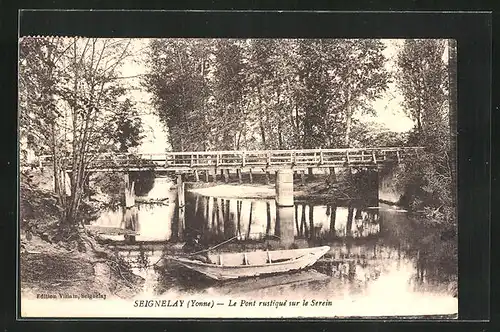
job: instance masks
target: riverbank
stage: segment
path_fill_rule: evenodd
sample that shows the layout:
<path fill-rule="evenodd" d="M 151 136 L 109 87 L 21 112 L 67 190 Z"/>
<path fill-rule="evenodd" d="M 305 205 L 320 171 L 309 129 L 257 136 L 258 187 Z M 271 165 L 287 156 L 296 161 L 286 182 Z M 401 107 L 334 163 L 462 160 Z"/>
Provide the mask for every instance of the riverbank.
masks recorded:
<path fill-rule="evenodd" d="M 331 183 L 328 176 L 318 176 L 316 175 L 308 180 L 304 184 L 299 181 L 294 181 L 294 197 L 295 201 L 305 201 L 319 203 L 346 202 L 354 200 L 358 200 L 362 198 L 350 189 L 349 181 L 343 181 Z M 276 194 L 274 181 L 269 184 L 259 183 L 247 184 L 249 183 L 241 184 L 238 182 L 233 182 L 227 183 L 218 181 L 213 183 L 195 182 L 187 182 L 186 187 L 189 191 L 200 195 L 221 198 L 254 199 L 274 199 Z"/>
<path fill-rule="evenodd" d="M 22 172 L 20 179 L 20 284 L 21 294 L 29 298 L 36 298 L 43 295 L 74 294 L 81 294 L 91 296 L 98 290 L 100 295 L 105 296 L 130 297 L 138 291 L 143 282 L 142 278 L 134 275 L 126 262 L 104 246 L 98 243 L 93 235 L 88 232 L 79 224 L 71 228 L 61 225 L 60 220 L 61 208 L 57 203 L 57 196 L 48 188 L 46 177 L 51 176 L 38 170 Z M 84 201 L 85 214 L 90 219 L 103 206 L 108 202 L 94 202 Z"/>

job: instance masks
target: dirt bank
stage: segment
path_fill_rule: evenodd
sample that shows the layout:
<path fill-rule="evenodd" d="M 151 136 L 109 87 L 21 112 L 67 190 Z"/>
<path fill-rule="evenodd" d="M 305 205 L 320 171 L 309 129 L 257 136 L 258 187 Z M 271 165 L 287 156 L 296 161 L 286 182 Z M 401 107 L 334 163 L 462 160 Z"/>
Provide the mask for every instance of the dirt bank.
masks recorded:
<path fill-rule="evenodd" d="M 222 198 L 250 198 L 271 199 L 275 197 L 275 191 L 274 186 L 258 185 L 253 186 L 247 185 L 225 184 L 215 184 L 213 187 L 197 188 L 190 189 L 190 191 L 204 196 L 208 196 Z"/>
<path fill-rule="evenodd" d="M 116 257 L 105 255 L 100 256 L 93 251 L 81 252 L 74 250 L 69 250 L 60 245 L 48 243 L 38 237 L 34 237 L 29 241 L 23 241 L 20 253 L 20 284 L 21 292 L 24 296 L 37 298 L 37 294 L 50 294 L 54 295 L 65 294 L 93 294 L 97 292 L 101 295 L 112 297 L 117 296 L 123 298 L 131 297 L 139 290 L 142 282 L 141 278 L 132 274 L 122 262 Z"/>
<path fill-rule="evenodd" d="M 98 292 L 102 295 L 125 297 L 133 295 L 141 285 L 143 280 L 131 272 L 130 266 L 118 256 L 104 246 L 97 243 L 93 235 L 89 233 L 80 225 L 68 228 L 60 224 L 61 207 L 57 204 L 57 197 L 47 186 L 39 185 L 48 182 L 43 179 L 48 173 L 35 170 L 21 173 L 20 194 L 20 285 L 22 295 L 35 298 L 39 294 L 91 294 Z M 95 213 L 95 207 L 87 202 L 84 205 L 85 213 L 90 214 Z"/>
<path fill-rule="evenodd" d="M 186 188 L 191 192 L 206 196 L 221 198 L 260 199 L 275 199 L 275 184 L 264 184 L 260 183 L 252 184 L 246 184 L 217 182 L 215 183 L 189 183 Z M 356 195 L 349 190 L 349 186 L 347 182 L 330 183 L 327 178 L 316 177 L 313 179 L 309 180 L 304 184 L 297 182 L 294 183 L 294 197 L 297 202 L 302 200 L 323 202 L 328 203 L 332 201 L 347 201 L 357 199 Z"/>

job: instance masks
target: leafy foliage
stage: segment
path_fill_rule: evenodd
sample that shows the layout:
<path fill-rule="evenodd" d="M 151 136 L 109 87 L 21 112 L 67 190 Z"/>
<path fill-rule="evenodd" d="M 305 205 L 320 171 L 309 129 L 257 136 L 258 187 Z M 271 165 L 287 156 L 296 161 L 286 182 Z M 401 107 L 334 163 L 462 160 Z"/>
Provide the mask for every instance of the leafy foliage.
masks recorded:
<path fill-rule="evenodd" d="M 150 69 L 143 83 L 145 87 L 153 96 L 153 102 L 157 113 L 169 131 L 171 144 L 174 150 L 208 150 L 214 147 L 221 149 L 273 149 L 351 146 L 352 114 L 369 110 L 368 105 L 387 88 L 389 76 L 384 66 L 383 43 L 376 40 L 339 40 L 302 39 L 286 40 L 254 39 L 244 40 L 222 39 L 158 39 L 151 42 L 146 66 Z"/>
<path fill-rule="evenodd" d="M 452 223 L 456 223 L 454 190 L 456 178 L 454 172 L 453 145 L 451 141 L 449 106 L 451 102 L 448 93 L 448 80 L 453 80 L 447 73 L 447 65 L 444 58 L 445 42 L 440 40 L 406 40 L 398 56 L 397 62 L 399 66 L 399 70 L 397 83 L 404 96 L 404 103 L 409 113 L 416 122 L 416 127 L 408 139 L 410 144 L 424 146 L 425 150 L 417 159 L 408 161 L 398 174 L 399 185 L 406 188 L 410 193 L 409 204 L 414 210 L 423 210 L 427 217 L 437 221 Z M 457 50 L 449 49 L 449 55 Z"/>
<path fill-rule="evenodd" d="M 120 152 L 127 152 L 131 148 L 139 146 L 144 137 L 142 129 L 142 121 L 138 113 L 131 100 L 128 97 L 125 101 L 119 104 L 117 111 L 114 115 L 113 123 L 116 127 L 115 131 L 115 139 L 117 146 L 117 150 Z"/>
<path fill-rule="evenodd" d="M 21 128 L 32 135 L 39 138 L 40 150 L 50 152 L 53 156 L 53 167 L 57 193 L 62 210 L 61 220 L 68 225 L 72 225 L 76 222 L 83 192 L 83 185 L 89 175 L 85 170 L 99 153 L 111 151 L 117 145 L 120 150 L 137 145 L 139 140 L 140 124 L 130 101 L 121 102 L 126 90 L 119 82 L 119 69 L 124 60 L 129 54 L 129 41 L 120 39 L 72 38 L 42 38 L 25 38 L 20 41 L 20 87 L 19 91 Z M 70 196 L 64 191 L 66 184 L 63 169 L 71 168 L 70 179 Z"/>
<path fill-rule="evenodd" d="M 397 58 L 397 63 L 399 68 L 398 77 L 398 86 L 404 96 L 404 108 L 416 123 L 416 130 L 419 135 L 418 139 L 423 143 L 427 145 L 432 145 L 438 140 L 449 140 L 448 107 L 447 89 L 448 81 L 447 68 L 442 58 L 445 50 L 445 43 L 441 40 L 425 39 L 427 40 L 406 40 L 404 45 Z"/>
<path fill-rule="evenodd" d="M 153 93 L 152 101 L 162 122 L 169 130 L 169 136 L 171 144 L 174 150 L 179 151 L 199 150 L 203 149 L 203 142 L 208 147 L 210 131 L 209 124 L 211 115 L 207 106 L 208 102 L 208 96 L 206 92 L 206 70 L 209 50 L 204 48 L 204 40 L 194 40 L 190 42 L 182 40 L 162 40 L 158 39 L 151 42 L 147 58 L 147 64 L 151 69 L 144 81 L 144 86 Z"/>

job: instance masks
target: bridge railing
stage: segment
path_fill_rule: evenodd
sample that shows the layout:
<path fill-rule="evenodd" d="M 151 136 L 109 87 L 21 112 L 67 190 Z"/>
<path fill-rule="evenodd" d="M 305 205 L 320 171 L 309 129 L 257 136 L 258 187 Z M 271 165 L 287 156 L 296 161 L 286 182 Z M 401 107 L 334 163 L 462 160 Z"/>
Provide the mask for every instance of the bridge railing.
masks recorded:
<path fill-rule="evenodd" d="M 416 155 L 422 147 L 390 147 L 388 148 L 366 148 L 332 149 L 279 150 L 247 151 L 220 151 L 186 152 L 171 152 L 151 154 L 132 154 L 110 153 L 95 155 L 86 155 L 91 161 L 89 168 L 167 168 L 201 168 L 224 167 L 268 167 L 286 165 L 300 167 L 331 167 L 348 165 L 353 166 L 364 166 L 377 165 L 391 160 L 397 162 L 409 155 Z M 39 156 L 40 165 L 47 165 L 52 163 L 52 155 Z M 70 157 L 63 158 L 63 162 L 70 162 Z"/>

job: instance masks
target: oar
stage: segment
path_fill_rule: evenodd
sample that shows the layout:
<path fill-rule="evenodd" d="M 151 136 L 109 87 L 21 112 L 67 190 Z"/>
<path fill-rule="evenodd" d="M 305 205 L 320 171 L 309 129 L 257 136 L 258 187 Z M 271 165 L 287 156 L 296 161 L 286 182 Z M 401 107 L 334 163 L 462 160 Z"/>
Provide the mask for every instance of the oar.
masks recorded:
<path fill-rule="evenodd" d="M 210 248 L 195 252 L 188 255 L 189 256 L 190 256 L 206 252 L 213 250 L 224 244 L 225 244 L 241 236 L 242 235 L 237 235 L 233 237 L 214 246 Z M 279 239 L 280 239 L 280 237 L 275 235 L 274 235 L 271 234 L 266 236 L 275 237 Z M 258 233 L 252 233 L 255 234 L 260 234 Z"/>
<path fill-rule="evenodd" d="M 237 236 L 235 236 L 231 238 L 216 245 L 207 249 L 206 249 L 192 253 L 186 256 L 191 256 L 202 253 L 207 252 L 213 250 L 218 247 L 231 241 L 239 237 Z"/>

